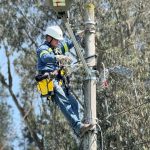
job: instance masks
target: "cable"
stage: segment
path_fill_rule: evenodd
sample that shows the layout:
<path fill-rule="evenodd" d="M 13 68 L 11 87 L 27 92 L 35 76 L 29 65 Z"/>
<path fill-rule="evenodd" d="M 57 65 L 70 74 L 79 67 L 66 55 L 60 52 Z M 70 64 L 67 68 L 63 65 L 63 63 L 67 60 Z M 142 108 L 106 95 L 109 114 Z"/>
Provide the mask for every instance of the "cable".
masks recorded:
<path fill-rule="evenodd" d="M 81 48 L 76 40 L 76 39 L 71 28 L 69 23 L 67 22 L 66 21 L 65 25 L 70 36 L 76 49 L 75 49 L 78 55 L 78 56 L 81 60 L 81 62 L 82 62 L 87 73 L 87 75 L 91 76 L 89 75 L 91 75 L 91 71 L 89 69 L 89 67 L 88 67 L 86 62 L 81 51 Z"/>

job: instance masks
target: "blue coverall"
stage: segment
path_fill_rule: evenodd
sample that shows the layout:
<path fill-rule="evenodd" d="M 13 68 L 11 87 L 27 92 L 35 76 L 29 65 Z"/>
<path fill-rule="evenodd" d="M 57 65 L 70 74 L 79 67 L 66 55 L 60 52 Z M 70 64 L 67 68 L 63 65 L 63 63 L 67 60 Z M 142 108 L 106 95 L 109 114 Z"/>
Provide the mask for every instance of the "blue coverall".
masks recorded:
<path fill-rule="evenodd" d="M 80 116 L 79 111 L 80 113 L 80 106 L 78 102 L 70 93 L 66 94 L 64 90 L 58 83 L 57 79 L 54 79 L 54 101 L 59 107 L 66 118 L 69 122 L 72 128 L 78 136 L 80 134 L 80 130 L 83 126 L 83 123 L 81 123 Z M 39 72 L 44 72 L 42 73 L 49 72 L 54 72 L 54 71 L 59 69 L 58 63 L 55 56 L 55 51 L 47 41 L 45 41 L 37 50 L 37 59 L 38 57 L 37 67 Z M 63 54 L 71 48 L 73 47 L 73 46 L 72 42 L 68 41 L 65 43 L 60 44 L 60 48 L 61 48 Z"/>

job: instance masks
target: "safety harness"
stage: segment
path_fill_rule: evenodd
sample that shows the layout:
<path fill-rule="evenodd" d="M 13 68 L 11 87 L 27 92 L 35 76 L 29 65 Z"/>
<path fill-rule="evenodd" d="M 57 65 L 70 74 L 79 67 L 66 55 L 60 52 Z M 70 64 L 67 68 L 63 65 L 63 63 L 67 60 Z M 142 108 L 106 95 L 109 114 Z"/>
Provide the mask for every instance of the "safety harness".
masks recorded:
<path fill-rule="evenodd" d="M 58 80 L 60 86 L 64 85 L 66 89 L 66 90 L 68 94 L 69 88 L 69 77 L 68 77 L 66 72 L 64 66 L 62 66 L 57 70 L 58 72 L 58 74 L 57 75 L 52 72 L 39 72 L 39 74 L 35 76 L 35 79 L 37 83 L 37 88 L 39 92 L 41 95 L 41 97 L 48 97 L 46 98 L 51 99 L 51 96 L 54 95 L 54 82 L 53 80 L 54 78 Z M 40 57 L 42 57 L 42 55 L 47 54 L 51 52 L 52 52 L 56 55 L 60 55 L 61 54 L 59 49 L 57 49 L 54 51 L 53 52 L 52 48 L 48 48 L 48 49 L 43 51 L 40 53 Z M 62 45 L 64 46 L 65 51 L 69 51 L 68 50 L 67 44 Z M 61 64 L 57 65 L 60 66 L 60 65 Z"/>
<path fill-rule="evenodd" d="M 52 78 L 49 77 L 49 74 L 45 73 L 46 74 L 38 74 L 35 78 L 37 82 L 37 88 L 40 93 L 42 97 L 45 97 L 53 95 L 54 88 L 54 84 Z"/>

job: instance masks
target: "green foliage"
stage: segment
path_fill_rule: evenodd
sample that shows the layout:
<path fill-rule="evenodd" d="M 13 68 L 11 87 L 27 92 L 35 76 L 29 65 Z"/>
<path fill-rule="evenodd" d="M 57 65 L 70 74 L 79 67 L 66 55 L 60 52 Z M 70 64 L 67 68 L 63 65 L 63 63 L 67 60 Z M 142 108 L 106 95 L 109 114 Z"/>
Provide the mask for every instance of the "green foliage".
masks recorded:
<path fill-rule="evenodd" d="M 10 139 L 9 138 L 11 137 L 7 136 L 9 132 L 11 117 L 9 111 L 10 107 L 5 103 L 1 101 L 0 102 L 0 121 L 1 119 L 0 128 L 0 149 L 3 148 L 5 149 L 7 147 L 9 150 L 9 146 L 6 145 L 8 144 Z"/>
<path fill-rule="evenodd" d="M 149 133 L 149 119 L 147 118 L 149 106 L 149 101 L 148 103 L 150 88 L 145 86 L 147 81 L 149 80 L 150 70 L 148 61 L 150 57 L 149 48 L 149 44 L 146 39 L 148 38 L 149 27 L 147 26 L 150 22 L 149 21 L 149 16 L 146 12 L 150 11 L 146 1 L 102 1 L 107 3 L 109 7 L 107 8 L 103 7 L 99 12 L 100 16 L 97 17 L 103 18 L 103 21 L 99 20 L 98 24 L 98 28 L 100 32 L 97 37 L 97 42 L 99 43 L 97 47 L 99 55 L 98 62 L 98 66 L 99 70 L 102 70 L 101 61 L 109 68 L 119 65 L 126 66 L 134 71 L 133 78 L 129 79 L 120 76 L 116 74 L 110 74 L 109 83 L 109 88 L 97 94 L 98 110 L 98 118 L 102 121 L 101 126 L 105 134 L 104 138 L 104 142 L 105 148 L 120 149 L 147 149 L 149 148 L 148 144 L 149 138 L 147 133 Z M 97 89 L 101 88 L 99 85 Z M 105 109 L 108 108 L 108 111 Z"/>

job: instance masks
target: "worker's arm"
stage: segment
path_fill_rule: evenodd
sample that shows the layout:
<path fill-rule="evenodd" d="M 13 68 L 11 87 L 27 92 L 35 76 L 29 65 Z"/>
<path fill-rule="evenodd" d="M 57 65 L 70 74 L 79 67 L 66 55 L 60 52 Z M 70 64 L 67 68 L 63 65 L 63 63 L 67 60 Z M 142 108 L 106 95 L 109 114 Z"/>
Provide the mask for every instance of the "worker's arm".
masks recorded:
<path fill-rule="evenodd" d="M 57 58 L 57 61 L 61 61 L 65 60 L 69 62 L 72 60 L 67 56 L 63 55 L 54 55 L 54 53 L 49 50 L 50 51 L 46 50 L 42 50 L 40 51 L 40 55 L 39 55 L 41 60 L 43 61 L 41 62 L 48 63 L 56 62 L 56 60 Z"/>
<path fill-rule="evenodd" d="M 42 61 L 42 62 L 47 63 L 56 62 L 56 58 L 53 52 L 49 50 L 49 51 L 44 49 L 42 50 L 40 50 L 39 55 L 39 56 Z"/>
<path fill-rule="evenodd" d="M 74 47 L 73 42 L 71 40 L 67 39 L 66 39 L 62 42 L 60 42 L 59 46 L 61 50 L 62 54 L 64 54 L 68 52 L 69 52 L 70 49 Z"/>

